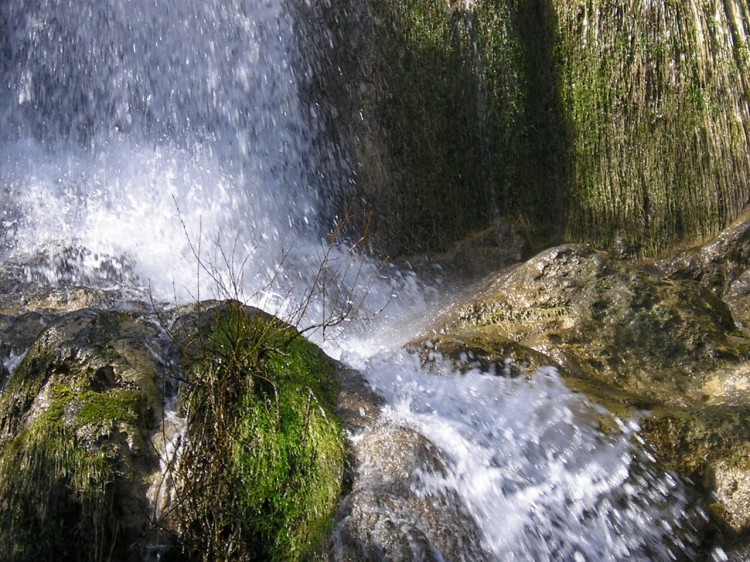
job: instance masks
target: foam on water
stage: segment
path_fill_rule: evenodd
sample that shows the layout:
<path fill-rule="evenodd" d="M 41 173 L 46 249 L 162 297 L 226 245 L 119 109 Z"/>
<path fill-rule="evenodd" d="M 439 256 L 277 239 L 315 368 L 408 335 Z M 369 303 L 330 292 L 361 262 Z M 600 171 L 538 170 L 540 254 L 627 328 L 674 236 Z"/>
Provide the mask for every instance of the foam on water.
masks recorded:
<path fill-rule="evenodd" d="M 446 471 L 426 473 L 413 485 L 416 493 L 427 494 L 447 490 L 455 491 L 475 518 L 484 535 L 484 548 L 497 560 L 669 560 L 695 555 L 691 525 L 698 516 L 677 478 L 659 471 L 651 457 L 634 447 L 638 426 L 634 421 L 623 423 L 619 434 L 605 435 L 598 428 L 598 418 L 604 412 L 564 386 L 554 368 L 544 368 L 529 378 L 513 379 L 486 374 L 472 368 L 460 375 L 449 362 L 437 357 L 425 367 L 417 355 L 399 351 L 378 353 L 370 357 L 349 357 L 366 375 L 372 386 L 387 398 L 386 416 L 394 426 L 403 425 L 417 430 L 440 448 Z"/>

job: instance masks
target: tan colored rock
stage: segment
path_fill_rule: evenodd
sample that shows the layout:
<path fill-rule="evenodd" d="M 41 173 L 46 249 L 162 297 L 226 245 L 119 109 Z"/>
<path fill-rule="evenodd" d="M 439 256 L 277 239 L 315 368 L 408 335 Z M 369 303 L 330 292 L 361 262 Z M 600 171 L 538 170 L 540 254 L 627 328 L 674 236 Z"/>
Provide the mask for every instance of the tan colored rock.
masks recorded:
<path fill-rule="evenodd" d="M 738 466 L 732 462 L 723 461 L 715 464 L 712 469 L 713 484 L 717 502 L 721 505 L 723 518 L 733 531 L 740 532 L 750 527 L 750 461 L 748 457 L 745 466 Z"/>
<path fill-rule="evenodd" d="M 66 531 L 49 529 L 38 545 L 30 545 L 21 537 L 25 554 L 33 558 L 35 548 L 52 549 L 78 543 L 82 549 L 102 547 L 87 542 L 91 532 L 114 553 L 112 560 L 141 560 L 150 529 L 150 510 L 145 493 L 149 474 L 158 469 L 156 454 L 151 445 L 151 435 L 157 430 L 158 414 L 162 409 L 161 380 L 165 373 L 159 357 L 166 354 L 160 339 L 160 328 L 146 318 L 125 312 L 84 309 L 66 313 L 59 312 L 39 317 L 29 311 L 6 323 L 9 330 L 31 323 L 29 330 L 14 343 L 25 341 L 39 331 L 23 360 L 10 375 L 0 398 L 0 466 L 5 482 L 0 493 L 4 501 L 13 501 L 7 486 L 16 487 L 24 500 L 13 508 L 65 490 L 69 497 L 66 504 L 60 500 L 49 505 L 50 513 Z M 19 462 L 28 467 L 28 482 L 21 484 L 10 479 L 14 464 Z M 0 525 L 3 544 L 8 545 L 4 519 Z M 10 531 L 13 535 L 29 531 L 24 527 Z M 14 339 L 5 330 L 0 337 Z M 14 539 L 8 548 L 20 548 Z"/>
<path fill-rule="evenodd" d="M 745 341 L 735 329 L 730 315 L 722 302 L 695 283 L 665 280 L 654 274 L 583 246 L 553 247 L 522 264 L 485 280 L 474 296 L 457 304 L 435 322 L 431 338 L 439 343 L 452 335 L 466 333 L 474 339 L 483 334 L 497 345 L 521 347 L 543 355 L 575 377 L 599 382 L 627 392 L 636 392 L 644 399 L 684 406 L 690 397 L 699 398 L 706 375 L 743 358 Z"/>
<path fill-rule="evenodd" d="M 570 387 L 583 392 L 622 418 L 645 412 L 642 433 L 665 466 L 693 479 L 724 506 L 717 512 L 734 532 L 750 531 L 750 518 L 743 498 L 750 497 L 750 471 L 745 448 L 750 432 L 750 373 L 747 338 L 736 327 L 726 306 L 714 293 L 693 280 L 667 279 L 657 271 L 634 262 L 617 260 L 586 246 L 568 245 L 548 249 L 524 263 L 489 276 L 433 323 L 430 331 L 410 345 L 427 356 L 437 351 L 455 359 L 466 353 L 490 372 L 514 375 L 532 371 L 542 365 L 556 365 Z M 712 475 L 728 475 L 716 481 Z"/>

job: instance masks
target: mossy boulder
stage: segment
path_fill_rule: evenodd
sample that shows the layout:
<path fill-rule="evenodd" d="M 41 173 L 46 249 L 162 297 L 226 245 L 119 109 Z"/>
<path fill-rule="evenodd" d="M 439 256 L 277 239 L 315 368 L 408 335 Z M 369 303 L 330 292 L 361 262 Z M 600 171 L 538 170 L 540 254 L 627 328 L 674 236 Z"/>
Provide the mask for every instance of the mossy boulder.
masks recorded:
<path fill-rule="evenodd" d="M 176 329 L 192 343 L 181 347 L 189 351 L 186 376 L 179 395 L 187 425 L 176 475 L 177 502 L 174 523 L 186 556 L 192 560 L 306 560 L 323 546 L 342 488 L 346 450 L 343 429 L 335 413 L 337 390 L 333 361 L 290 326 L 258 310 L 230 300 L 182 317 Z"/>
<path fill-rule="evenodd" d="M 109 560 L 125 562 L 148 560 L 283 560 L 330 559 L 373 560 L 382 554 L 394 560 L 408 560 L 418 553 L 428 557 L 472 550 L 481 559 L 477 528 L 456 495 L 429 496 L 415 491 L 411 483 L 425 466 L 442 470 L 436 448 L 412 430 L 380 420 L 381 400 L 358 373 L 337 364 L 290 326 L 268 314 L 233 301 L 209 301 L 182 307 L 156 309 L 97 290 L 71 287 L 65 290 L 36 290 L 22 299 L 6 295 L 0 317 L 0 352 L 6 380 L 0 394 L 0 557 L 4 560 Z M 406 530 L 392 524 L 394 512 L 413 522 Z M 358 437 L 347 445 L 344 428 Z M 177 400 L 174 411 L 164 405 Z"/>
<path fill-rule="evenodd" d="M 486 278 L 469 297 L 457 303 L 434 323 L 430 332 L 410 345 L 428 355 L 436 351 L 455 358 L 458 364 L 479 364 L 498 374 L 519 375 L 542 365 L 556 365 L 570 387 L 582 391 L 620 417 L 642 416 L 643 434 L 663 464 L 691 478 L 708 492 L 717 494 L 723 522 L 736 533 L 748 531 L 750 507 L 741 501 L 750 491 L 742 487 L 744 480 L 735 475 L 733 491 L 720 474 L 747 473 L 750 449 L 748 445 L 750 382 L 747 361 L 750 342 L 735 326 L 726 305 L 708 289 L 693 281 L 668 279 L 638 262 L 616 260 L 587 246 L 569 245 L 548 249 L 528 261 Z"/>
<path fill-rule="evenodd" d="M 160 408 L 161 398 L 157 388 L 158 364 L 146 342 L 156 338 L 157 329 L 127 313 L 85 310 L 66 314 L 43 331 L 12 374 L 0 396 L 0 555 L 3 560 L 120 560 L 134 560 L 141 551 L 148 527 L 145 474 L 156 468 L 149 444 L 149 436 L 155 425 L 155 412 Z"/>

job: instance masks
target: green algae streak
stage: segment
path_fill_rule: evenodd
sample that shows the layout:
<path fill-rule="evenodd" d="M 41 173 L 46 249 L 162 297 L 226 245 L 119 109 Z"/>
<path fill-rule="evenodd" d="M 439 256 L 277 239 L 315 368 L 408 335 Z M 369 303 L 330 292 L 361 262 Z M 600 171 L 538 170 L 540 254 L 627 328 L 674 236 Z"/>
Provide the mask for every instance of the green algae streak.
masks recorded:
<path fill-rule="evenodd" d="M 451 243 L 498 220 L 510 219 L 530 225 L 536 248 L 567 241 L 584 241 L 641 255 L 655 254 L 678 244 L 698 241 L 714 235 L 736 217 L 750 196 L 750 53 L 747 38 L 750 27 L 750 8 L 739 0 L 687 0 L 664 2 L 590 0 L 521 2 L 512 0 L 441 1 L 425 0 L 370 0 L 365 11 L 355 0 L 332 0 L 341 34 L 359 33 L 356 56 L 340 62 L 359 89 L 333 95 L 337 107 L 346 107 L 341 97 L 356 97 L 347 127 L 355 133 L 354 150 L 359 167 L 358 189 L 375 211 L 377 233 L 390 255 L 446 249 Z M 351 42 L 343 41 L 339 48 L 351 48 Z"/>

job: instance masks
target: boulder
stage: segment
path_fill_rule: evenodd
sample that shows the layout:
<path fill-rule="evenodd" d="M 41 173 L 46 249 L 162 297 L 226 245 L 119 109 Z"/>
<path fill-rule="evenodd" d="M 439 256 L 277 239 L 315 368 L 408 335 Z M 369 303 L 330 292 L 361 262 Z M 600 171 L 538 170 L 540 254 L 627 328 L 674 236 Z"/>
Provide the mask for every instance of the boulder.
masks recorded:
<path fill-rule="evenodd" d="M 335 528 L 325 555 L 325 560 L 345 560 L 349 562 L 375 562 L 389 559 L 395 562 L 456 560 L 481 561 L 489 559 L 481 548 L 481 535 L 474 520 L 455 492 L 424 490 L 421 483 L 427 474 L 444 472 L 439 451 L 428 439 L 411 429 L 381 418 L 382 398 L 373 392 L 358 372 L 340 367 L 339 415 L 352 433 L 350 469 L 348 477 L 349 487 L 337 511 Z"/>
<path fill-rule="evenodd" d="M 749 496 L 750 437 L 750 372 L 747 361 L 750 341 L 734 324 L 729 309 L 717 295 L 694 280 L 670 279 L 651 265 L 614 259 L 585 245 L 567 245 L 547 249 L 528 261 L 489 276 L 435 321 L 429 331 L 409 345 L 427 356 L 436 352 L 455 358 L 458 365 L 479 365 L 492 372 L 513 376 L 529 372 L 542 365 L 556 366 L 569 386 L 585 393 L 619 417 L 642 417 L 642 433 L 663 465 L 688 477 L 705 491 L 719 524 L 729 536 L 750 531 L 750 508 L 744 500 Z M 612 424 L 602 418 L 603 428 Z"/>
<path fill-rule="evenodd" d="M 85 309 L 50 318 L 30 310 L 16 318 L 5 319 L 2 337 L 13 351 L 29 342 L 35 331 L 40 332 L 9 376 L 0 398 L 0 557 L 4 560 L 46 560 L 53 551 L 61 559 L 75 559 L 77 555 L 94 559 L 103 551 L 112 552 L 112 560 L 134 560 L 142 556 L 149 533 L 148 476 L 159 468 L 150 440 L 157 427 L 157 413 L 163 409 L 159 383 L 164 370 L 159 358 L 160 329 L 147 319 L 123 312 Z"/>

